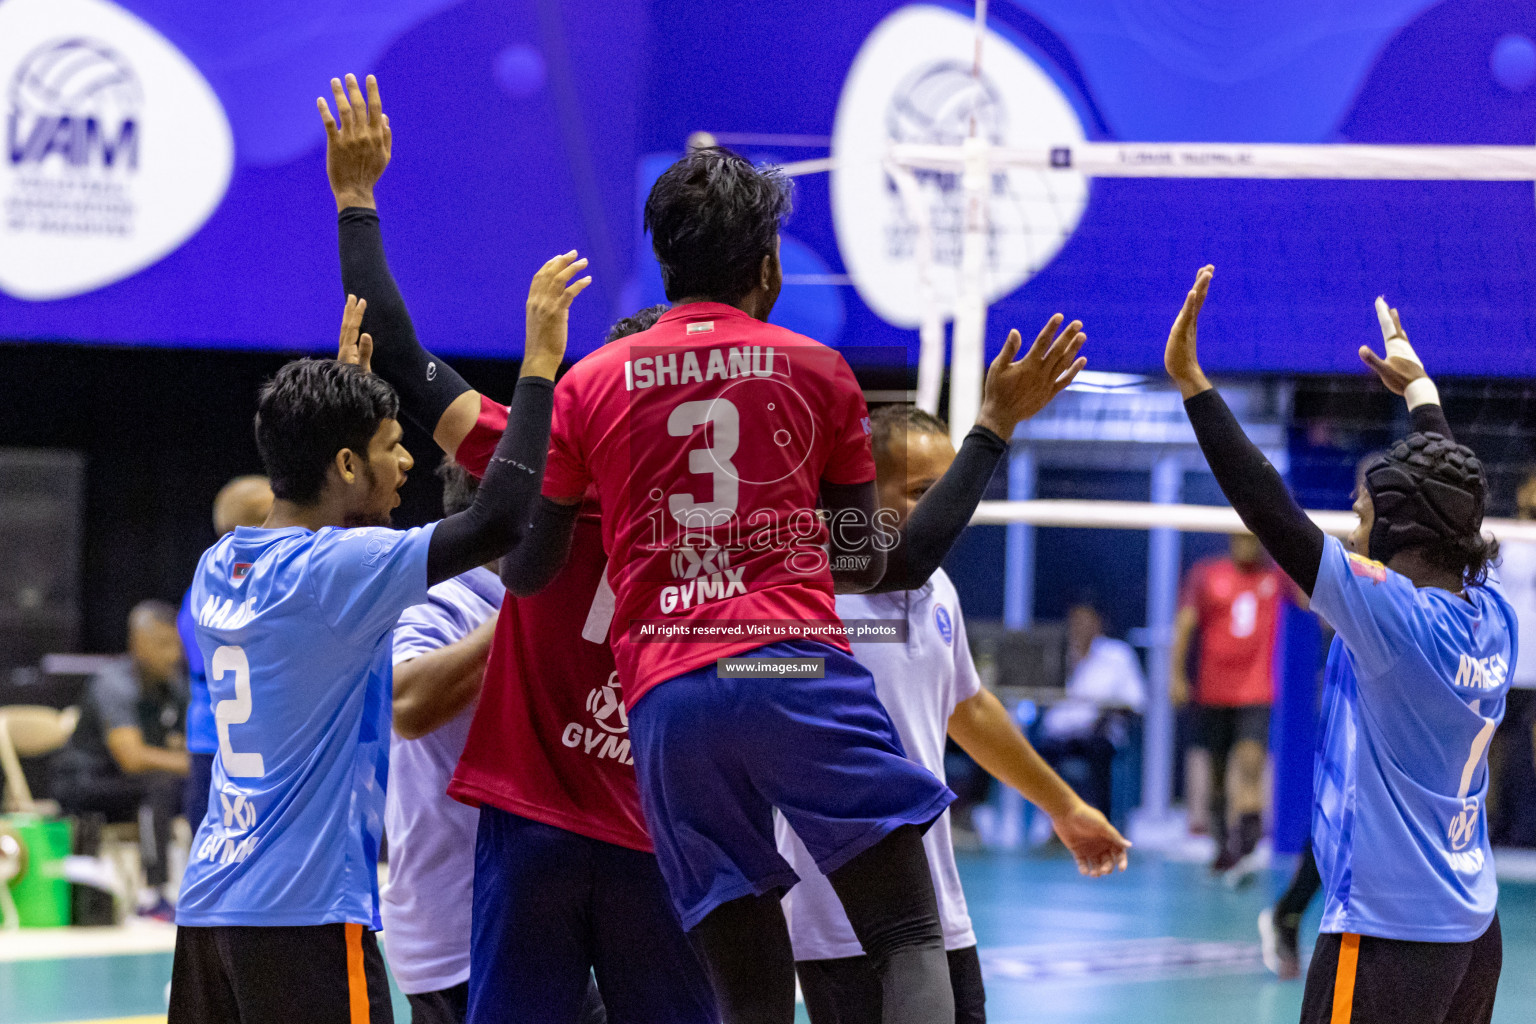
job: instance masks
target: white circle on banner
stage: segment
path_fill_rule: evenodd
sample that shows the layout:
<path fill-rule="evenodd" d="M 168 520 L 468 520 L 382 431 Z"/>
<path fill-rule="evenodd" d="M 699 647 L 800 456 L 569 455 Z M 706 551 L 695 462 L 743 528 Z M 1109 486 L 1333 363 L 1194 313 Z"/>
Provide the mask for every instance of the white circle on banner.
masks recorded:
<path fill-rule="evenodd" d="M 1076 113 L 1057 85 L 1027 54 L 994 30 L 985 34 L 980 90 L 970 74 L 975 43 L 973 19 L 947 9 L 920 3 L 901 8 L 884 19 L 864 42 L 843 85 L 834 123 L 831 193 L 836 234 L 843 261 L 862 300 L 882 318 L 899 327 L 918 327 L 926 303 L 914 257 L 918 228 L 883 165 L 893 142 L 959 146 L 969 134 L 973 112 L 987 141 L 998 146 L 1070 146 L 1086 138 Z M 984 290 L 989 304 L 1013 291 L 1050 262 L 1078 225 L 1087 202 L 1087 178 L 1072 169 L 1038 170 L 1015 168 L 992 175 L 989 199 L 990 239 Z M 914 172 L 934 230 L 931 278 L 939 308 L 950 316 L 957 293 L 965 202 L 958 173 Z"/>
<path fill-rule="evenodd" d="M 91 292 L 137 273 L 179 248 L 205 223 L 223 199 L 232 172 L 234 153 L 232 132 L 217 96 L 191 61 L 147 23 L 107 0 L 5 0 L 0 6 L 0 101 L 5 105 L 6 149 L 0 164 L 0 291 L 25 300 L 53 300 Z"/>

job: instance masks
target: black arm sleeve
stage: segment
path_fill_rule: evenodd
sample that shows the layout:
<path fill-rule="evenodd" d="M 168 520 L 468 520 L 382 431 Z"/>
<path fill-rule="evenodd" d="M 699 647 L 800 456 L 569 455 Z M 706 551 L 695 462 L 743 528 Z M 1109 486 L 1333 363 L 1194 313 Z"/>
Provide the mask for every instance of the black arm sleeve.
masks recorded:
<path fill-rule="evenodd" d="M 553 399 L 553 382 L 539 377 L 524 377 L 517 384 L 505 428 L 470 507 L 439 522 L 429 542 L 427 569 L 429 585 L 434 585 L 501 556 L 526 539 L 530 507 L 540 492 L 548 446 Z"/>
<path fill-rule="evenodd" d="M 904 591 L 921 587 L 938 568 L 970 521 L 999 463 L 1008 450 L 1007 442 L 988 428 L 976 426 L 965 438 L 953 464 L 923 496 L 914 508 L 894 548 L 888 552 L 885 575 L 872 592 Z"/>
<path fill-rule="evenodd" d="M 1185 409 L 1203 453 L 1221 489 L 1248 529 L 1254 534 L 1276 562 L 1310 598 L 1313 591 L 1324 548 L 1325 536 L 1296 502 L 1276 470 L 1246 436 L 1217 390 L 1213 387 L 1185 401 Z"/>
<path fill-rule="evenodd" d="M 1454 442 L 1454 438 L 1441 405 L 1437 403 L 1425 403 L 1411 410 L 1410 414 L 1414 431 L 1420 433 L 1437 433 Z"/>
<path fill-rule="evenodd" d="M 368 301 L 361 329 L 372 336 L 374 342 L 373 369 L 398 389 L 404 415 L 431 435 L 444 412 L 457 397 L 472 389 L 452 368 L 420 345 L 402 296 L 388 268 L 377 212 L 369 208 L 349 207 L 340 212 L 338 222 L 342 277 L 345 292 Z"/>
<path fill-rule="evenodd" d="M 515 597 L 529 597 L 548 585 L 560 571 L 569 555 L 575 526 L 580 508 L 580 504 L 560 504 L 540 496 L 536 502 L 527 534 L 523 540 L 501 560 L 501 577 L 504 585 Z"/>
<path fill-rule="evenodd" d="M 876 585 L 886 571 L 887 557 L 885 547 L 878 543 L 879 526 L 876 514 L 880 508 L 876 481 L 853 485 L 833 484 L 823 480 L 820 485 L 820 501 L 828 514 L 829 552 L 834 587 L 838 593 L 862 593 Z"/>

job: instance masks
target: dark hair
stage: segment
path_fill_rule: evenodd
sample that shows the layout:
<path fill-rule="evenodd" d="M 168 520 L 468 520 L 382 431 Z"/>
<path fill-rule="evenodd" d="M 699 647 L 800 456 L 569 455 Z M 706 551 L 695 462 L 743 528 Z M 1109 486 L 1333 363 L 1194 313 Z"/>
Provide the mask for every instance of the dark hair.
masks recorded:
<path fill-rule="evenodd" d="M 452 516 L 472 506 L 480 481 L 450 456 L 445 455 L 434 472 L 443 485 L 442 503 L 444 516 Z"/>
<path fill-rule="evenodd" d="M 256 443 L 276 498 L 304 504 L 318 500 L 330 465 L 337 452 L 346 447 L 366 461 L 370 442 L 384 420 L 398 417 L 397 393 L 382 377 L 363 372 L 359 367 L 327 359 L 302 359 L 287 363 L 263 386 L 259 394 L 255 426 Z"/>
<path fill-rule="evenodd" d="M 899 403 L 875 407 L 871 412 L 871 444 L 877 454 L 887 454 L 898 431 L 904 436 L 910 432 L 945 435 L 949 435 L 949 428 L 939 417 L 922 410 L 912 404 Z"/>
<path fill-rule="evenodd" d="M 775 251 L 776 238 L 792 207 L 792 183 L 775 167 L 755 167 L 739 155 L 717 146 L 692 150 L 658 177 L 644 205 L 643 224 L 652 237 L 653 251 L 659 263 L 667 298 L 674 302 L 682 298 L 703 298 L 732 302 L 749 293 L 758 283 L 762 259 Z"/>
<path fill-rule="evenodd" d="M 664 304 L 657 304 L 643 309 L 629 316 L 616 321 L 609 329 L 604 339 L 605 344 L 649 330 L 670 307 Z"/>

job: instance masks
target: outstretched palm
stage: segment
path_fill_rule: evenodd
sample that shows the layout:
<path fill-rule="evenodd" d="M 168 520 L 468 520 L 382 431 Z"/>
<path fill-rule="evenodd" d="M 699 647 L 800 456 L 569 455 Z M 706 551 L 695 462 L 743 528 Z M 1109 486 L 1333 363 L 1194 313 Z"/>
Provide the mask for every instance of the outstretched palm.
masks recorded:
<path fill-rule="evenodd" d="M 1170 331 L 1165 352 L 1165 368 L 1187 398 L 1201 390 L 1209 387 L 1199 364 L 1197 344 L 1198 316 L 1205 300 L 1214 271 L 1212 264 L 1201 268 Z"/>

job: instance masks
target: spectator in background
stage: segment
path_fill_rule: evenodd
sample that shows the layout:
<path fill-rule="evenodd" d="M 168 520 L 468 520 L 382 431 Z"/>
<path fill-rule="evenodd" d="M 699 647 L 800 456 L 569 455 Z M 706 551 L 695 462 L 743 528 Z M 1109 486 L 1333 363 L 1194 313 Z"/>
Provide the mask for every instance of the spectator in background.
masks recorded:
<path fill-rule="evenodd" d="M 184 650 L 190 688 L 186 719 L 186 748 L 190 759 L 182 800 L 183 811 L 194 832 L 205 817 L 209 801 L 213 761 L 218 745 L 214 716 L 203 659 L 194 639 L 195 610 L 190 608 L 190 588 L 183 600 L 177 619 L 177 627 Z M 213 522 L 217 540 L 241 526 L 252 528 L 261 527 L 270 512 L 274 498 L 268 479 L 260 474 L 235 477 L 224 485 L 214 499 Z"/>
<path fill-rule="evenodd" d="M 1490 799 L 1489 827 L 1495 845 L 1536 846 L 1536 746 L 1533 742 L 1533 730 L 1536 726 L 1536 543 L 1500 540 L 1500 563 L 1495 572 L 1518 618 L 1518 652 L 1507 698 L 1504 722 L 1493 738 L 1489 756 L 1493 787 Z M 1536 520 L 1536 470 L 1532 470 L 1522 483 L 1516 495 L 1517 518 L 1528 521 Z"/>
<path fill-rule="evenodd" d="M 142 863 L 147 887 L 139 895 L 139 913 L 170 921 L 173 912 L 169 898 L 167 850 L 171 835 L 171 821 L 180 813 L 183 784 L 189 769 L 184 737 L 187 690 L 182 647 L 176 628 L 176 609 L 167 602 L 151 600 L 136 604 L 129 616 L 129 654 L 108 664 L 91 680 L 82 699 L 80 720 L 68 745 L 56 757 L 56 797 L 67 814 L 100 814 L 109 822 L 139 822 Z"/>
<path fill-rule="evenodd" d="M 1073 773 L 1062 769 L 1071 761 L 1086 763 L 1087 776 L 1076 788 L 1084 798 L 1108 817 L 1111 813 L 1113 760 L 1129 739 L 1125 713 L 1141 714 L 1146 704 L 1146 683 L 1140 662 L 1130 644 L 1104 635 L 1104 619 L 1091 600 L 1079 600 L 1067 612 L 1068 674 L 1065 699 L 1048 708 L 1041 726 L 1040 753 L 1071 781 Z"/>
<path fill-rule="evenodd" d="M 1217 845 L 1212 871 L 1225 873 L 1253 852 L 1262 835 L 1263 785 L 1271 706 L 1274 698 L 1274 659 L 1280 607 L 1290 589 L 1282 573 L 1270 562 L 1256 538 L 1249 534 L 1236 534 L 1231 537 L 1229 556 L 1197 562 L 1184 584 L 1173 638 L 1170 695 L 1176 707 L 1192 700 L 1198 719 L 1196 744 L 1208 752 L 1210 765 L 1209 808 L 1211 833 Z M 1187 676 L 1191 641 L 1198 642 L 1198 668 L 1194 687 Z M 1228 795 L 1226 781 L 1229 757 L 1234 767 L 1234 783 Z M 1237 821 L 1236 835 L 1230 833 L 1228 823 Z"/>

